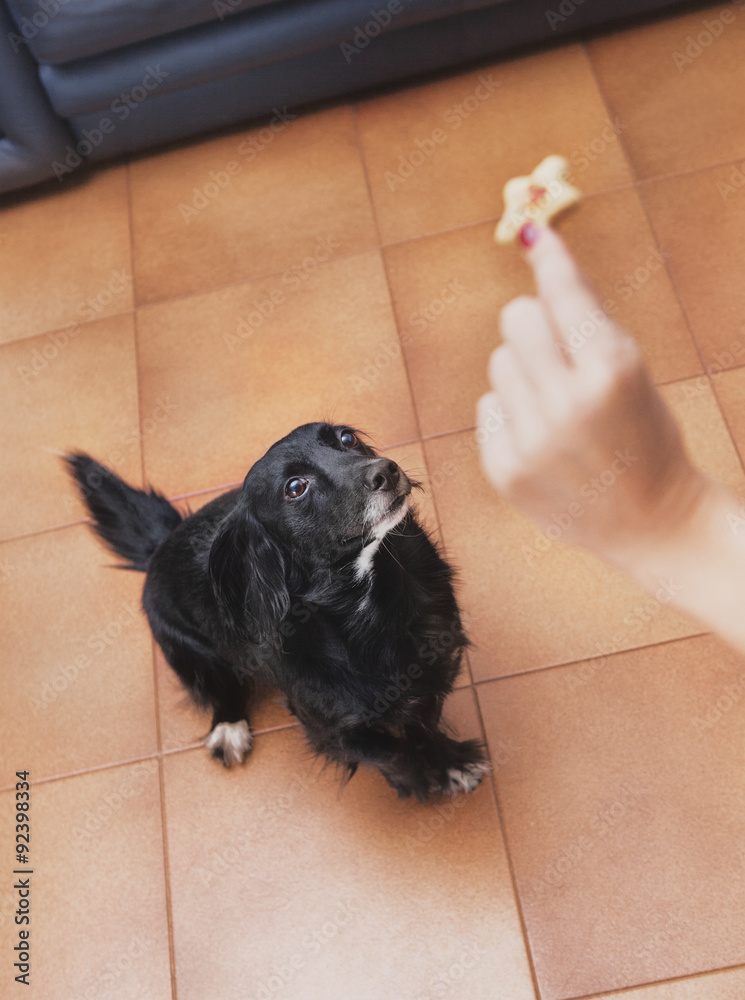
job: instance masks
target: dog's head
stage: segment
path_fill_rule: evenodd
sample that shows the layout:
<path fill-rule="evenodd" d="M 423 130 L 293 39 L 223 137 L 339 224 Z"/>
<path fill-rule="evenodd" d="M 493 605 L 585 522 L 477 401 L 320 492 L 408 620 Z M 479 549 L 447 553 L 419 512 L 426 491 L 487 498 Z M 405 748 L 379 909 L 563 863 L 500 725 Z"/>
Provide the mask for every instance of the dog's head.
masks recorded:
<path fill-rule="evenodd" d="M 248 471 L 238 505 L 221 525 L 210 552 L 209 569 L 218 603 L 227 623 L 236 633 L 263 639 L 271 635 L 291 604 L 288 586 L 290 570 L 308 579 L 353 563 L 357 577 L 366 575 L 381 539 L 402 521 L 408 509 L 412 483 L 395 462 L 378 456 L 352 428 L 322 423 L 302 425 L 277 443 Z"/>

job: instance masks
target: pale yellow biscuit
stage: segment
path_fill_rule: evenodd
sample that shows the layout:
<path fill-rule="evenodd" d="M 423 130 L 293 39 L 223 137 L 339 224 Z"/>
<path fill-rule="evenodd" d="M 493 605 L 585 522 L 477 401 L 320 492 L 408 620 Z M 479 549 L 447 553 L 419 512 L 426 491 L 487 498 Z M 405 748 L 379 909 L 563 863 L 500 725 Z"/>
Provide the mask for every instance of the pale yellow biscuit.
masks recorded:
<path fill-rule="evenodd" d="M 543 160 L 530 175 L 513 178 L 506 183 L 503 190 L 505 210 L 495 230 L 495 240 L 503 245 L 513 242 L 526 222 L 534 222 L 544 226 L 557 214 L 580 200 L 582 196 L 578 189 L 569 184 L 567 180 L 569 165 L 565 158 L 557 155 L 550 155 Z"/>

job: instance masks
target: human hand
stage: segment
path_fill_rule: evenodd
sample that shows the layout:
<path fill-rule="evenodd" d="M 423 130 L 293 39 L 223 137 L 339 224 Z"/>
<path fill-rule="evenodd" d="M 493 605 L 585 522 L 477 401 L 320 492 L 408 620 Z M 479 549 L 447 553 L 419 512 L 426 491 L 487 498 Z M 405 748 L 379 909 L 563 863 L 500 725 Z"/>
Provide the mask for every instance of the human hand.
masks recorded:
<path fill-rule="evenodd" d="M 709 480 L 691 464 L 672 416 L 650 377 L 635 341 L 604 313 L 597 296 L 558 235 L 552 229 L 534 227 L 523 234 L 535 238 L 525 255 L 534 273 L 538 297 L 517 297 L 501 313 L 503 344 L 491 354 L 488 373 L 492 389 L 478 404 L 482 465 L 493 485 L 546 529 L 553 525 L 556 538 L 586 547 L 633 573 L 639 554 L 651 545 L 663 545 L 684 532 L 709 487 Z M 493 429 L 492 411 L 506 415 L 500 427 Z"/>

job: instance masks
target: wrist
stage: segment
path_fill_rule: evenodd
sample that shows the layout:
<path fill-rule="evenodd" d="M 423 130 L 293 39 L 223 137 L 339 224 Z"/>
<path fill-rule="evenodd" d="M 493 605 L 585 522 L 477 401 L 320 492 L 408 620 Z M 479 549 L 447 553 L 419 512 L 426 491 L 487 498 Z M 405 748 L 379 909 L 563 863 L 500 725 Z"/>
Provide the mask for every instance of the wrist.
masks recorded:
<path fill-rule="evenodd" d="M 686 519 L 679 522 L 667 535 L 650 542 L 645 551 L 638 550 L 619 564 L 641 585 L 653 592 L 662 580 L 668 581 L 674 592 L 673 604 L 694 618 L 709 631 L 713 631 L 745 653 L 745 509 L 742 501 L 720 484 L 703 477 L 696 501 L 692 504 Z"/>

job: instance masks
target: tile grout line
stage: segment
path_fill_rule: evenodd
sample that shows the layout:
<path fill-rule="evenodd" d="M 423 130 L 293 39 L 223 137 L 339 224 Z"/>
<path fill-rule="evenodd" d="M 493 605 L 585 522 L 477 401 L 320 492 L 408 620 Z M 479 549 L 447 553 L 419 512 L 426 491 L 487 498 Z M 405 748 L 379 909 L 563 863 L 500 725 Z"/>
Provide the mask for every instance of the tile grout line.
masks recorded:
<path fill-rule="evenodd" d="M 619 145 L 634 183 L 634 189 L 648 226 L 658 249 L 662 250 L 662 245 L 656 228 L 651 217 L 643 191 L 643 185 L 662 181 L 680 176 L 690 176 L 712 167 L 702 168 L 644 179 L 638 177 L 631 154 L 627 147 L 624 135 L 619 133 L 618 138 Z M 664 264 L 665 272 L 685 322 L 689 335 L 698 355 L 702 373 L 706 375 L 713 390 L 713 386 L 705 356 L 681 296 L 669 262 L 665 259 Z M 582 42 L 595 83 L 609 116 L 613 115 L 613 109 L 599 79 L 587 42 Z"/>
<path fill-rule="evenodd" d="M 164 882 L 168 938 L 169 944 L 169 960 L 172 1000 L 177 1000 L 178 992 L 172 905 L 172 897 L 168 830 L 165 779 L 163 754 L 158 754 L 158 768 L 160 809 L 162 832 L 162 845 L 164 872 Z M 160 742 L 160 729 L 158 725 L 158 738 Z"/>
<path fill-rule="evenodd" d="M 734 964 L 712 969 L 705 969 L 698 972 L 688 973 L 657 980 L 650 980 L 632 985 L 587 994 L 577 995 L 566 999 L 569 1000 L 602 1000 L 603 997 L 614 998 L 618 996 L 622 997 L 643 990 L 652 990 L 658 987 L 710 978 L 732 971 L 745 970 L 745 964 L 741 963 Z"/>
<path fill-rule="evenodd" d="M 390 450 L 439 440 L 457 435 L 475 432 L 477 428 L 475 424 L 426 434 L 400 441 L 396 441 L 382 445 L 380 450 Z M 23 540 L 91 523 L 91 518 L 81 518 L 77 520 L 59 523 L 14 535 L 0 538 L 0 545 Z M 241 486 L 242 480 L 203 487 L 183 493 L 168 494 L 166 498 L 171 502 L 180 502 L 212 492 L 223 493 Z M 690 375 L 654 382 L 658 388 L 680 384 L 708 376 L 714 390 L 711 374 L 724 374 L 745 369 L 745 363 L 731 366 L 715 373 L 708 370 L 708 366 L 702 362 L 703 371 Z M 143 484 L 147 485 L 144 475 L 144 457 L 141 450 L 141 461 Z M 138 394 L 139 392 L 139 372 L 138 374 Z M 118 568 L 114 564 L 110 568 Z"/>
<path fill-rule="evenodd" d="M 384 273 L 390 308 L 396 331 L 399 352 L 406 377 L 414 418 L 416 434 L 421 441 L 421 425 L 410 373 L 401 339 L 401 332 L 383 244 L 378 216 L 372 191 L 368 168 L 359 130 L 359 124 L 355 104 L 351 104 L 351 111 L 354 123 L 355 138 L 362 168 L 378 240 L 378 252 Z"/>
<path fill-rule="evenodd" d="M 741 469 L 745 474 L 745 449 L 741 449 L 734 433 L 729 419 L 720 397 L 713 374 L 707 371 L 707 374 L 714 399 L 718 408 L 731 441 L 734 447 Z M 729 490 L 732 492 L 737 494 L 736 490 Z"/>
<path fill-rule="evenodd" d="M 690 177 L 696 174 L 729 166 L 740 166 L 743 162 L 743 156 L 737 156 L 737 157 L 725 160 L 718 161 L 701 166 L 693 167 L 683 170 L 673 171 L 669 173 L 658 174 L 647 177 L 638 178 L 636 182 L 636 186 L 641 186 L 681 178 Z"/>
<path fill-rule="evenodd" d="M 541 1000 L 541 994 L 539 982 L 530 943 L 530 937 L 518 886 L 517 878 L 502 808 L 498 792 L 496 771 L 493 766 L 490 773 L 490 782 L 494 799 L 498 822 L 498 828 L 503 841 L 513 894 L 532 983 L 536 1000 Z M 472 679 L 471 689 L 473 693 L 482 736 L 491 763 L 493 758 L 489 747 L 489 743 L 478 694 L 475 684 Z"/>
<path fill-rule="evenodd" d="M 57 774 L 48 775 L 39 779 L 32 780 L 30 784 L 35 787 L 82 776 L 129 766 L 139 763 L 156 760 L 205 748 L 202 739 L 177 747 L 161 751 L 156 750 L 148 754 L 108 762 Z M 299 727 L 299 723 L 291 722 L 253 731 L 256 738 L 278 732 Z M 0 787 L 0 795 L 14 790 L 14 784 Z"/>
<path fill-rule="evenodd" d="M 609 119 L 612 120 L 614 111 L 604 90 L 594 64 L 587 40 L 582 40 L 581 45 L 593 80 L 598 94 L 602 102 Z M 617 137 L 619 146 L 632 181 L 632 187 L 638 193 L 638 178 L 631 155 L 625 144 L 622 130 Z"/>
<path fill-rule="evenodd" d="M 706 378 L 709 387 L 740 465 L 741 470 L 745 473 L 745 456 L 739 446 L 730 421 L 721 400 L 711 368 L 706 359 L 704 352 L 689 316 L 688 310 L 680 294 L 677 282 L 667 260 L 664 263 L 669 282 L 674 293 L 699 358 L 702 369 L 702 377 Z M 657 245 L 661 248 L 657 233 L 647 209 L 647 204 L 640 189 L 638 195 L 639 201 Z M 723 369 L 723 371 L 730 371 L 735 369 Z M 684 379 L 676 381 L 687 381 Z"/>
<path fill-rule="evenodd" d="M 177 984 L 170 867 L 165 789 L 165 780 L 163 758 L 160 752 L 157 756 L 164 884 L 169 954 L 169 968 L 172 1000 L 177 1000 Z M 135 268 L 135 252 L 131 170 L 128 158 L 126 165 L 130 262 L 133 284 L 133 331 L 140 459 L 140 475 L 142 486 L 146 486 L 144 448 L 139 333 Z M 151 635 L 150 648 L 151 672 L 153 687 L 153 707 L 157 748 L 162 752 L 161 709 L 155 643 Z"/>
<path fill-rule="evenodd" d="M 429 434 L 421 434 L 416 437 L 384 444 L 380 450 L 388 450 L 420 444 L 477 431 L 476 425 L 469 425 L 436 432 Z M 0 538 L 0 546 L 6 543 L 16 542 L 91 523 L 91 518 L 82 518 L 72 521 L 64 522 Z M 745 369 L 745 363 L 732 366 L 713 373 L 702 359 L 702 371 L 698 373 L 655 382 L 657 388 L 681 384 L 704 377 L 708 378 L 714 394 L 718 402 L 719 398 L 712 378 L 712 374 L 724 374 Z M 183 493 L 168 494 L 167 499 L 171 502 L 181 502 L 213 492 L 223 493 L 241 486 L 242 480 L 203 487 Z M 143 484 L 147 485 L 144 474 L 144 456 L 141 448 L 141 464 Z M 734 440 L 728 421 L 720 403 L 720 407 L 728 430 Z M 437 509 L 434 493 L 430 493 L 435 507 Z M 740 458 L 745 470 L 745 458 Z M 694 346 L 698 346 L 693 334 Z M 740 452 L 735 441 L 738 457 Z M 138 396 L 139 394 L 139 371 L 138 373 Z M 114 564 L 110 568 L 118 568 Z"/>
<path fill-rule="evenodd" d="M 599 653 L 553 664 L 547 664 L 508 674 L 491 677 L 486 677 L 473 681 L 474 687 L 524 677 L 531 677 L 553 671 L 586 664 L 598 660 L 605 660 L 630 653 L 636 653 L 646 650 L 713 635 L 713 633 L 706 631 L 702 631 L 681 636 L 613 650 L 606 653 Z"/>
<path fill-rule="evenodd" d="M 287 268 L 246 276 L 238 280 L 217 285 L 198 291 L 169 296 L 149 302 L 137 302 L 136 295 L 132 308 L 98 316 L 92 320 L 85 320 L 79 323 L 81 330 L 102 321 L 135 314 L 140 310 L 160 307 L 241 286 L 281 276 L 286 273 Z M 639 189 L 646 185 L 688 176 L 725 166 L 736 165 L 743 161 L 740 157 L 686 170 L 644 178 L 633 178 L 633 173 L 623 141 L 623 137 L 619 135 L 619 142 L 632 174 L 632 182 L 615 185 L 585 194 L 583 199 L 588 200 L 623 191 L 633 190 L 639 193 Z M 353 258 L 377 251 L 447 235 L 487 224 L 492 225 L 500 218 L 498 214 L 469 221 L 453 226 L 383 243 L 380 235 L 378 244 L 336 255 L 334 261 Z M 64 331 L 68 324 L 63 324 L 0 343 L 0 349 Z M 377 229 L 377 219 L 373 207 L 373 216 Z M 321 262 L 320 267 L 332 262 Z M 130 255 L 134 251 L 131 245 Z"/>
<path fill-rule="evenodd" d="M 263 281 L 285 274 L 286 268 L 245 277 L 239 280 L 184 294 L 170 296 L 150 302 L 138 302 L 135 288 L 133 292 L 134 300 L 132 308 L 98 316 L 92 320 L 85 320 L 79 323 L 81 329 L 101 321 L 136 313 L 140 309 L 154 308 L 258 281 Z M 612 186 L 584 194 L 585 199 L 595 198 L 625 190 L 639 190 L 642 186 L 683 177 L 687 177 L 710 170 L 742 163 L 742 157 L 737 157 L 683 170 L 646 177 L 637 177 L 623 141 L 623 136 L 619 136 L 619 144 L 632 176 L 632 182 Z M 379 241 L 377 245 L 359 249 L 335 256 L 334 261 L 359 256 L 375 251 L 441 236 L 498 221 L 499 215 L 490 216 L 398 240 L 382 241 L 372 200 L 365 162 L 359 147 Z M 1 342 L 0 349 L 22 342 L 64 331 L 68 323 Z M 588 61 L 600 95 L 609 114 L 610 109 L 596 74 L 589 51 Z M 134 252 L 130 202 L 129 206 L 130 226 L 130 257 L 131 269 L 134 285 Z"/>
<path fill-rule="evenodd" d="M 627 163 L 632 180 L 633 187 L 637 188 L 643 185 L 689 176 L 709 170 L 728 166 L 741 164 L 743 160 L 741 156 L 709 163 L 703 166 L 697 166 L 665 173 L 653 174 L 647 177 L 639 177 L 634 167 L 633 160 L 623 140 L 623 135 L 619 134 L 619 144 Z M 597 90 L 610 117 L 614 114 L 599 77 L 588 45 L 594 39 L 581 39 L 581 44 L 586 56 Z"/>
<path fill-rule="evenodd" d="M 136 307 L 134 305 L 130 308 L 110 313 L 103 313 L 92 319 L 88 319 L 69 321 L 61 326 L 56 326 L 11 339 L 0 343 L 0 350 L 21 343 L 27 343 L 36 338 L 45 336 L 49 337 L 57 333 L 65 333 L 73 322 L 79 327 L 76 337 L 87 328 L 103 321 L 133 315 Z"/>
<path fill-rule="evenodd" d="M 427 480 L 431 482 L 431 472 L 427 455 L 423 442 L 421 424 L 409 368 L 401 339 L 401 331 L 383 243 L 366 160 L 359 130 L 359 123 L 355 104 L 352 104 L 352 113 L 354 120 L 356 139 L 379 244 L 380 257 L 384 272 L 391 310 L 395 324 L 399 350 L 405 373 L 415 420 L 415 427 L 418 437 L 410 442 L 404 442 L 400 445 L 387 446 L 382 450 L 388 450 L 389 447 L 400 447 L 415 443 L 421 445 Z M 440 539 L 444 539 L 439 508 L 434 493 L 431 488 L 428 492 L 435 514 L 436 526 Z M 468 669 L 472 680 L 470 663 Z"/>

